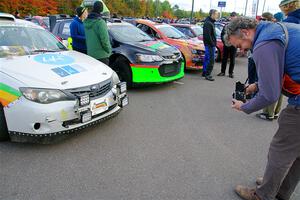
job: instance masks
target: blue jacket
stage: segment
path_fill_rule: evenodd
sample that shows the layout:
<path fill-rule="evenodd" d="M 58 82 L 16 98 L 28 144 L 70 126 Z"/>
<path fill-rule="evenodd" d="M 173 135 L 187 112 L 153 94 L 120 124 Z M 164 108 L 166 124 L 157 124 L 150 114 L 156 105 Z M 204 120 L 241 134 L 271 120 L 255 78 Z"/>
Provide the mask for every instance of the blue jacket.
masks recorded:
<path fill-rule="evenodd" d="M 284 20 L 282 21 L 286 22 L 298 24 L 300 24 L 300 9 L 298 9 L 292 12 L 288 13 L 288 17 Z"/>
<path fill-rule="evenodd" d="M 290 77 L 298 86 L 300 89 L 300 36 L 299 38 L 300 32 L 300 26 L 296 24 L 292 23 L 284 23 L 288 30 L 289 37 L 289 41 L 288 46 L 285 53 L 285 60 L 284 73 Z M 263 22 L 258 25 L 256 29 L 256 33 L 253 44 L 253 50 L 259 43 L 272 40 L 277 40 L 281 41 L 285 46 L 286 40 L 284 31 L 282 27 L 278 24 L 274 23 Z M 289 103 L 293 105 L 300 105 L 300 94 L 289 98 Z"/>
<path fill-rule="evenodd" d="M 72 40 L 72 44 L 73 48 L 74 48 L 81 50 L 85 50 L 85 52 L 87 48 L 86 45 L 86 40 L 84 28 L 83 22 L 77 17 L 75 17 L 70 25 L 70 31 Z"/>

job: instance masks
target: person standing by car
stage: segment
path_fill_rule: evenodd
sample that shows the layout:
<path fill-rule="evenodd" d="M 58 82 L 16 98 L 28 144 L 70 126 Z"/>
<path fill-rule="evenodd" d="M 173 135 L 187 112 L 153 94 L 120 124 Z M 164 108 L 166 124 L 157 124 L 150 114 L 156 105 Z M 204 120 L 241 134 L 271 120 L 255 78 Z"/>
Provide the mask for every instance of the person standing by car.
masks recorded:
<path fill-rule="evenodd" d="M 280 96 L 282 90 L 288 97 L 288 105 L 281 113 L 278 121 L 279 127 L 270 144 L 268 156 L 268 161 L 263 178 L 262 184 L 256 188 L 251 188 L 239 185 L 235 188 L 235 192 L 242 198 L 246 200 L 272 200 L 276 198 L 280 200 L 289 200 L 300 180 L 300 136 L 299 132 L 300 128 L 300 45 L 300 26 L 291 23 L 279 24 L 277 23 L 263 22 L 258 23 L 255 19 L 243 17 L 230 21 L 226 29 L 225 41 L 244 50 L 253 49 L 253 58 L 255 62 L 259 79 L 257 83 L 249 85 L 246 89 L 246 93 L 253 93 L 257 91 L 257 95 L 246 103 L 233 99 L 232 108 L 249 114 L 259 110 L 277 101 Z"/>
<path fill-rule="evenodd" d="M 282 0 L 279 6 L 282 11 L 287 17 L 285 20 L 282 21 L 292 23 L 299 24 L 300 24 L 300 0 Z"/>
<path fill-rule="evenodd" d="M 222 30 L 221 35 L 221 39 L 224 45 L 223 48 L 223 56 L 222 60 L 221 71 L 217 76 L 225 76 L 226 69 L 228 58 L 229 57 L 230 59 L 229 73 L 229 77 L 232 78 L 234 78 L 233 72 L 235 63 L 235 59 L 237 50 L 234 46 L 226 46 L 225 42 L 223 38 L 224 34 L 225 36 L 225 32 L 226 24 Z M 229 19 L 231 22 L 231 20 L 236 18 L 237 17 L 237 13 L 236 12 L 232 12 Z M 230 55 L 230 57 L 228 56 Z"/>
<path fill-rule="evenodd" d="M 214 81 L 214 79 L 211 74 L 214 66 L 215 55 L 216 43 L 216 35 L 215 26 L 214 24 L 216 20 L 219 16 L 219 12 L 215 9 L 211 9 L 209 13 L 209 15 L 205 20 L 203 28 L 203 37 L 205 48 L 205 56 L 203 68 L 203 72 L 202 76 L 204 76 L 206 80 L 213 81 Z"/>
<path fill-rule="evenodd" d="M 271 121 L 274 119 L 277 119 L 281 110 L 281 107 L 283 99 L 283 95 L 280 95 L 280 96 L 277 102 L 273 103 L 273 104 L 268 106 L 263 109 L 262 113 L 259 113 L 255 115 L 258 117 L 258 118 L 266 120 Z M 268 12 L 266 12 L 262 14 L 261 21 L 267 21 L 274 22 L 277 20 L 272 16 L 274 15 Z"/>
<path fill-rule="evenodd" d="M 78 51 L 82 53 L 87 54 L 87 51 L 85 33 L 83 23 L 83 21 L 87 18 L 88 12 L 86 8 L 82 7 L 77 7 L 76 10 L 77 15 L 73 20 L 70 25 L 70 32 L 72 40 L 72 46 L 73 50 Z"/>
<path fill-rule="evenodd" d="M 112 52 L 112 48 L 110 42 L 107 25 L 105 21 L 103 20 L 101 16 L 101 12 L 103 11 L 103 5 L 101 1 L 96 1 L 93 6 L 92 12 L 88 15 L 87 19 L 84 21 L 84 25 L 86 37 L 87 51 L 88 55 L 106 64 L 107 66 L 109 63 L 109 58 Z"/>

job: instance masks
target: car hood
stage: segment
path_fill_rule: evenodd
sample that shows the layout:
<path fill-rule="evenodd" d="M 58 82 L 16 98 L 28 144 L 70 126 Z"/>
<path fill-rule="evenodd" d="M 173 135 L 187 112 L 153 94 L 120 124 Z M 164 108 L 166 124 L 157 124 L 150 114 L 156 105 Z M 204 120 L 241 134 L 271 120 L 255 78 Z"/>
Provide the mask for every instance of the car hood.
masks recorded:
<path fill-rule="evenodd" d="M 48 53 L 39 54 L 35 55 L 0 58 L 2 72 L 16 79 L 24 84 L 24 87 L 48 88 L 59 89 L 67 89 L 87 86 L 107 80 L 111 77 L 113 72 L 109 67 L 95 59 L 75 51 L 62 51 L 64 52 Z"/>
<path fill-rule="evenodd" d="M 205 48 L 203 42 L 199 40 L 191 39 L 173 39 L 169 38 L 169 40 L 170 40 L 172 44 L 179 45 L 183 45 L 188 46 L 193 49 L 200 50 L 205 50 Z"/>
<path fill-rule="evenodd" d="M 135 47 L 140 49 L 144 51 L 149 51 L 154 52 L 162 56 L 171 56 L 178 52 L 179 51 L 175 48 L 163 42 L 154 40 L 154 41 L 137 42 L 133 43 L 131 42 L 127 43 L 127 44 Z"/>

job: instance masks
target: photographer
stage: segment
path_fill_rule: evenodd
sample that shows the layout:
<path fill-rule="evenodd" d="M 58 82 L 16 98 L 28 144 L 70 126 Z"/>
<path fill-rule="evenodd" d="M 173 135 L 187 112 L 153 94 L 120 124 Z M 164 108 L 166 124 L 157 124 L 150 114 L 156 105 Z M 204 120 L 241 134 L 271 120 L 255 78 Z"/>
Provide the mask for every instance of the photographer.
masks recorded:
<path fill-rule="evenodd" d="M 272 200 L 276 198 L 280 200 L 289 200 L 297 185 L 300 179 L 300 79 L 300 48 L 298 44 L 300 43 L 300 29 L 299 25 L 288 23 L 282 24 L 266 22 L 257 23 L 255 19 L 247 18 L 237 18 L 230 22 L 226 29 L 225 41 L 237 47 L 246 50 L 253 49 L 253 58 L 256 64 L 258 79 L 258 83 L 249 85 L 246 89 L 247 94 L 258 92 L 254 98 L 245 103 L 234 99 L 232 107 L 237 110 L 242 111 L 248 114 L 259 110 L 277 101 L 280 96 L 282 90 L 289 96 L 288 105 L 281 113 L 278 121 L 279 127 L 270 145 L 268 157 L 268 161 L 262 184 L 255 189 L 250 188 L 238 185 L 235 190 L 238 195 L 244 199 L 249 200 Z"/>

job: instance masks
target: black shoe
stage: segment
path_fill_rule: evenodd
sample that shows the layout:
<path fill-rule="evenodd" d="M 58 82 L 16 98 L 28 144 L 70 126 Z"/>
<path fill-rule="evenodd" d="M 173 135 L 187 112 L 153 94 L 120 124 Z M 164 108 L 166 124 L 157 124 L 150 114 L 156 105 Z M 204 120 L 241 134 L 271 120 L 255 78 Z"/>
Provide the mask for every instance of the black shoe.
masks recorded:
<path fill-rule="evenodd" d="M 225 73 L 221 72 L 218 74 L 216 75 L 218 76 L 225 76 Z"/>
<path fill-rule="evenodd" d="M 202 72 L 202 77 L 206 77 L 206 73 L 204 72 Z"/>
<path fill-rule="evenodd" d="M 269 121 L 273 121 L 274 117 L 270 117 L 268 114 L 264 113 L 258 113 L 260 114 L 256 114 L 256 118 L 257 117 L 261 119 L 263 119 Z"/>
<path fill-rule="evenodd" d="M 206 76 L 205 79 L 210 81 L 214 81 L 214 78 L 213 77 L 209 75 L 210 76 Z"/>
<path fill-rule="evenodd" d="M 234 78 L 234 75 L 233 74 L 229 74 L 230 79 L 231 78 Z"/>

